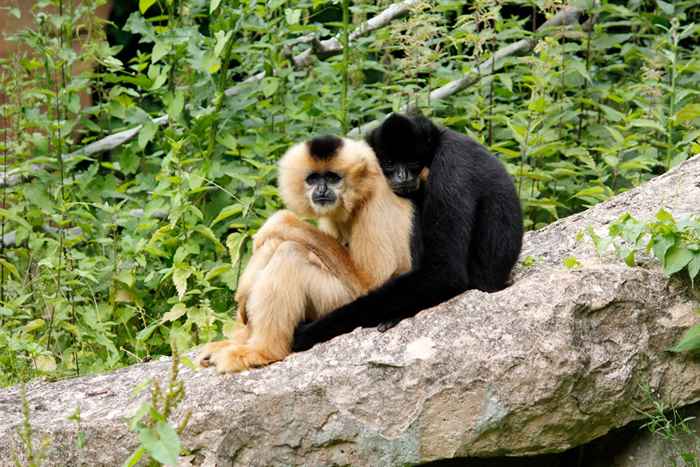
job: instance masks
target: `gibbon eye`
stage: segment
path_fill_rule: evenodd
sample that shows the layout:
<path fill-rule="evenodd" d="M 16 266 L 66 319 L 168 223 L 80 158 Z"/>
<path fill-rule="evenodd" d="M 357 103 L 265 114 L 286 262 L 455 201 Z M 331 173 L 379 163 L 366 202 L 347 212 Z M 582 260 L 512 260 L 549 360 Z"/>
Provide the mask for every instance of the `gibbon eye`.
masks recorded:
<path fill-rule="evenodd" d="M 334 172 L 328 172 L 325 174 L 325 178 L 328 183 L 335 184 L 341 181 L 341 176 Z"/>
<path fill-rule="evenodd" d="M 321 179 L 321 175 L 315 172 L 310 174 L 306 177 L 305 182 L 310 185 L 314 185 L 315 184 Z"/>

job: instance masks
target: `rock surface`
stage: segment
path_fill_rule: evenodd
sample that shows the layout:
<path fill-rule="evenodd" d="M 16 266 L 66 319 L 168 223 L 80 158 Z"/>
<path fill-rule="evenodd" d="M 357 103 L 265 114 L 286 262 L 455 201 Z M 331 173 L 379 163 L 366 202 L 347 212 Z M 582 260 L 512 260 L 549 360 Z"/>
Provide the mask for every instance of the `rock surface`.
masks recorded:
<path fill-rule="evenodd" d="M 677 215 L 698 211 L 700 204 L 700 156 L 650 182 L 588 210 L 527 235 L 523 255 L 535 258 L 534 266 L 517 271 L 515 284 L 494 295 L 473 290 L 404 322 L 382 335 L 373 329 L 361 329 L 265 368 L 221 378 L 208 370 L 181 370 L 188 394 L 180 410 L 192 409 L 192 418 L 182 439 L 193 454 L 181 460 L 182 465 L 230 466 L 299 465 L 399 465 L 456 457 L 520 456 L 556 452 L 580 445 L 641 417 L 637 410 L 649 404 L 638 387 L 647 383 L 667 404 L 684 405 L 700 400 L 700 366 L 688 357 L 666 352 L 684 330 L 699 321 L 696 312 L 700 302 L 683 279 L 667 279 L 654 262 L 632 269 L 613 257 L 598 258 L 588 240 L 576 241 L 576 234 L 589 225 L 600 229 L 625 211 L 650 219 L 662 205 Z M 27 387 L 31 419 L 37 440 L 50 436 L 47 465 L 121 465 L 138 443 L 124 421 L 137 409 L 143 396 L 133 396 L 134 387 L 151 378 L 165 380 L 170 366 L 168 360 L 133 366 L 112 373 L 50 383 L 33 383 Z M 16 429 L 22 420 L 19 388 L 0 390 L 0 465 L 10 465 L 12 451 L 21 452 Z M 563 266 L 562 259 L 573 254 L 583 266 L 570 270 Z M 81 426 L 66 419 L 78 406 L 81 412 Z M 78 431 L 85 433 L 85 447 L 77 448 Z"/>

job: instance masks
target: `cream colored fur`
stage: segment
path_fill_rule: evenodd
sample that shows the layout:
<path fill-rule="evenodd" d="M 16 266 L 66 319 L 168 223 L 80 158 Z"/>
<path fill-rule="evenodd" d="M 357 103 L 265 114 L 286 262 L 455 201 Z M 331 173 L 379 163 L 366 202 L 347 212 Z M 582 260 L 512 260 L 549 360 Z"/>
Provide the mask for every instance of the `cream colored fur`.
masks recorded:
<path fill-rule="evenodd" d="M 301 320 L 317 318 L 351 301 L 394 276 L 411 270 L 410 242 L 413 212 L 412 204 L 392 192 L 371 149 L 363 142 L 344 139 L 339 151 L 327 161 L 313 158 L 305 142 L 293 146 L 280 161 L 279 188 L 285 204 L 294 212 L 281 211 L 272 216 L 254 237 L 254 253 L 241 278 L 236 296 L 239 307 L 239 318 L 245 326 L 232 339 L 206 344 L 200 355 L 200 364 L 204 366 L 215 365 L 218 372 L 231 372 L 264 365 L 283 359 L 290 353 L 294 329 Z M 320 209 L 312 203 L 304 181 L 308 173 L 334 171 L 342 176 L 336 205 Z M 319 219 L 320 230 L 299 219 L 294 213 Z"/>

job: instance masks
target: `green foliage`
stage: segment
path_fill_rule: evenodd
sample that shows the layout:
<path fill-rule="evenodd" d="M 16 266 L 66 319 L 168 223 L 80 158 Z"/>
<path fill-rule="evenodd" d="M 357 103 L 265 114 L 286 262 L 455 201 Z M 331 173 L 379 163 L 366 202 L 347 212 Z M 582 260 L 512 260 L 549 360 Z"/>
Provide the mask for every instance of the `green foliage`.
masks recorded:
<path fill-rule="evenodd" d="M 608 231 L 609 237 L 601 238 L 590 228 L 588 232 L 595 245 L 598 254 L 603 254 L 612 246 L 616 254 L 630 266 L 635 266 L 637 254 L 641 252 L 652 253 L 661 262 L 665 274 L 669 276 L 686 272 L 693 285 L 700 269 L 700 216 L 692 216 L 676 221 L 668 211 L 661 209 L 656 215 L 656 220 L 644 223 L 638 220 L 628 213 L 623 214 L 614 222 L 610 224 Z"/>
<path fill-rule="evenodd" d="M 690 424 L 694 417 L 684 417 L 676 407 L 669 406 L 661 400 L 653 395 L 650 386 L 642 386 L 646 404 L 651 405 L 652 409 L 638 411 L 647 419 L 641 428 L 646 429 L 662 440 L 670 448 L 671 458 L 664 460 L 664 465 L 669 465 L 675 467 L 700 467 L 700 438 Z"/>
<path fill-rule="evenodd" d="M 589 227 L 588 232 L 600 256 L 612 248 L 616 255 L 623 259 L 628 266 L 635 266 L 640 253 L 652 254 L 661 262 L 665 275 L 670 276 L 676 274 L 688 274 L 692 287 L 700 269 L 700 216 L 692 216 L 676 221 L 668 211 L 661 209 L 657 214 L 655 220 L 645 223 L 638 220 L 628 213 L 623 214 L 609 226 L 608 237 L 600 237 Z M 679 343 L 670 350 L 677 352 L 686 351 L 694 351 L 700 349 L 700 325 L 696 325 L 688 330 Z"/>
<path fill-rule="evenodd" d="M 342 54 L 314 59 L 309 67 L 295 67 L 289 58 L 313 47 L 307 37 L 346 39 L 346 33 L 386 8 L 391 2 L 257 1 L 178 0 L 163 2 L 139 0 L 118 36 L 134 35 L 140 44 L 131 58 L 106 40 L 93 10 L 104 0 L 73 2 L 38 0 L 34 8 L 34 26 L 14 36 L 25 51 L 0 62 L 0 83 L 8 99 L 0 104 L 0 157 L 3 179 L 22 176 L 24 183 L 0 187 L 0 236 L 12 234 L 12 245 L 0 245 L 0 386 L 36 376 L 60 377 L 115 368 L 169 353 L 171 340 L 183 350 L 218 336 L 233 325 L 233 297 L 240 271 L 250 254 L 250 237 L 281 204 L 274 184 L 276 162 L 290 143 L 321 133 L 341 133 L 412 103 L 445 125 L 475 137 L 500 157 L 514 176 L 524 207 L 527 228 L 537 228 L 624 191 L 700 152 L 700 101 L 696 83 L 700 80 L 699 15 L 695 2 L 604 2 L 588 15 L 598 19 L 592 28 L 562 27 L 532 35 L 533 25 L 556 13 L 561 2 L 546 2 L 546 11 L 528 1 L 433 2 L 420 2 L 409 15 L 363 37 L 347 36 L 351 46 Z M 443 101 L 430 101 L 429 92 L 467 73 L 499 49 L 525 37 L 536 38 L 534 53 L 506 58 L 501 68 L 466 90 Z M 142 124 L 139 136 L 107 153 L 85 156 L 78 149 L 109 134 Z M 670 269 L 684 262 L 688 255 L 676 252 L 666 260 Z M 81 62 L 99 64 L 95 71 L 77 71 Z M 91 106 L 81 106 L 81 93 L 96 96 Z M 264 72 L 263 80 L 243 81 Z M 165 125 L 154 117 L 168 115 Z"/>
<path fill-rule="evenodd" d="M 190 411 L 186 412 L 177 427 L 171 426 L 169 419 L 185 395 L 184 384 L 178 378 L 179 365 L 181 361 L 176 346 L 174 346 L 171 369 L 167 386 L 165 393 L 157 381 L 149 382 L 142 386 L 140 390 L 145 390 L 150 384 L 151 394 L 151 400 L 143 403 L 130 422 L 130 428 L 138 434 L 140 445 L 124 463 L 123 467 L 131 467 L 138 464 L 147 455 L 149 456 L 143 465 L 176 465 L 182 447 L 179 436 L 185 429 L 190 417 Z"/>
<path fill-rule="evenodd" d="M 31 467 L 39 467 L 42 465 L 46 452 L 50 446 L 51 442 L 48 436 L 44 436 L 40 445 L 35 447 L 33 437 L 33 429 L 31 424 L 29 403 L 27 397 L 25 384 L 23 382 L 20 387 L 20 395 L 22 407 L 22 425 L 17 431 L 21 445 L 23 449 L 23 453 L 24 460 L 20 460 L 18 453 L 13 450 L 12 455 L 13 463 L 18 467 L 22 466 Z"/>

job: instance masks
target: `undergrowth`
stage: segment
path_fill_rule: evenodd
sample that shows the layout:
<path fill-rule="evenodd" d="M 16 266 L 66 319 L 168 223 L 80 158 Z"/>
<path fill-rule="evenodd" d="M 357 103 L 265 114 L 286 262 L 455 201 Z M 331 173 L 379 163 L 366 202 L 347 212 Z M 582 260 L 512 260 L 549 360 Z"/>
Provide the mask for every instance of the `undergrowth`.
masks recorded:
<path fill-rule="evenodd" d="M 105 0 L 36 0 L 32 27 L 13 36 L 23 51 L 1 61 L 0 140 L 0 386 L 38 376 L 56 378 L 106 370 L 170 353 L 170 341 L 184 350 L 221 334 L 233 325 L 233 295 L 241 269 L 250 254 L 250 236 L 281 203 L 274 184 L 276 161 L 290 143 L 321 133 L 342 133 L 410 103 L 445 125 L 474 137 L 499 156 L 515 179 L 524 208 L 527 229 L 533 229 L 586 208 L 650 179 L 700 152 L 700 32 L 697 25 L 700 11 L 693 1 L 577 2 L 586 9 L 582 24 L 532 32 L 563 7 L 563 2 L 479 0 L 468 5 L 458 1 L 419 2 L 415 11 L 368 35 L 353 38 L 351 31 L 390 4 L 386 2 L 140 0 L 124 24 L 110 25 L 111 44 L 93 11 Z M 429 92 L 462 76 L 504 46 L 526 37 L 536 38 L 534 52 L 506 58 L 493 75 L 442 101 L 430 100 Z M 313 59 L 309 67 L 296 67 L 291 58 L 314 46 L 308 35 L 322 39 L 337 36 L 340 43 L 351 42 L 343 54 Z M 86 154 L 79 149 L 112 133 L 142 124 L 139 136 L 107 152 Z M 94 98 L 89 106 L 80 101 L 89 93 Z M 121 10 L 136 3 L 116 2 Z"/>

